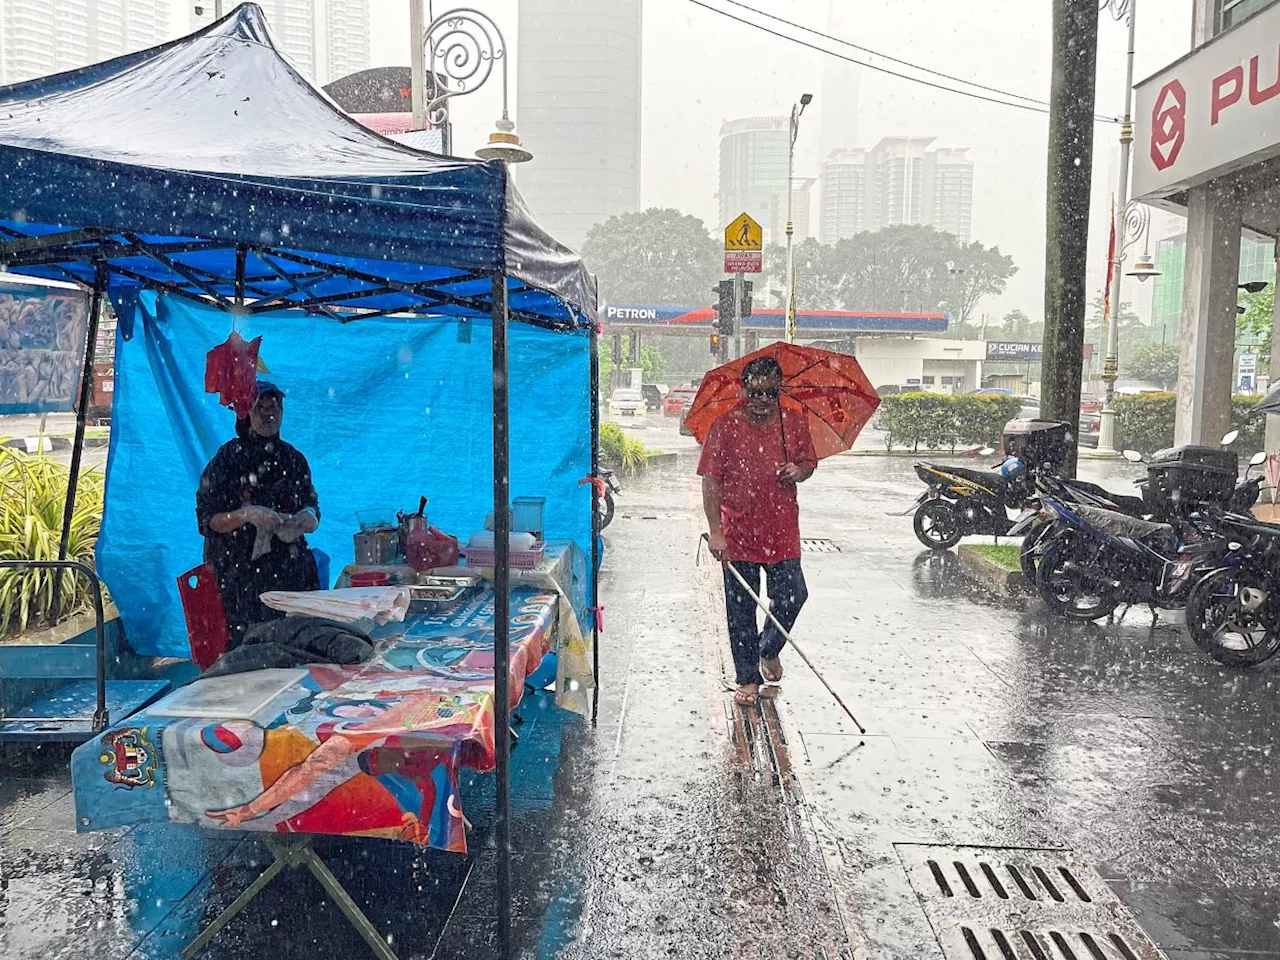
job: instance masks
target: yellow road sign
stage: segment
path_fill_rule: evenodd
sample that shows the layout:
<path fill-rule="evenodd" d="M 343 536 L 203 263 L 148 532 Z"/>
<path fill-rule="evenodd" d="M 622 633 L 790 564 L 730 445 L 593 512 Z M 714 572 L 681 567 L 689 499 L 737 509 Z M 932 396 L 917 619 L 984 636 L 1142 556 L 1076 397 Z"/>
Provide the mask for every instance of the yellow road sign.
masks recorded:
<path fill-rule="evenodd" d="M 734 220 L 726 227 L 724 237 L 724 248 L 726 252 L 749 251 L 761 251 L 763 243 L 762 229 L 759 223 L 744 212 Z"/>

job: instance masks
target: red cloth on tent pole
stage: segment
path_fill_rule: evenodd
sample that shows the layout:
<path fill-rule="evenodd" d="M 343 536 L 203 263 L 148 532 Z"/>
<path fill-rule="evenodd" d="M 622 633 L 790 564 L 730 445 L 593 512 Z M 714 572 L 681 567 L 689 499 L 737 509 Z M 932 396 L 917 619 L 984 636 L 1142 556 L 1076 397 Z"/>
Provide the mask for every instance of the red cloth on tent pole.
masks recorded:
<path fill-rule="evenodd" d="M 245 340 L 234 330 L 226 341 L 210 350 L 206 355 L 205 392 L 219 394 L 219 402 L 235 411 L 238 418 L 247 416 L 253 403 L 258 365 L 258 356 L 261 340 L 260 336 L 250 341 Z"/>

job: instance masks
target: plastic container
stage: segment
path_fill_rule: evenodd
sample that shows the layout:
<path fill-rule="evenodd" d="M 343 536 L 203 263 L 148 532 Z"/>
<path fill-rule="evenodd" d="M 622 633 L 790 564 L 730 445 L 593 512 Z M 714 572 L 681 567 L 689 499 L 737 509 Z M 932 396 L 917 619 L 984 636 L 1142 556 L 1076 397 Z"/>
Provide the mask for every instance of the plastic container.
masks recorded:
<path fill-rule="evenodd" d="M 539 541 L 531 550 L 509 550 L 509 566 L 514 569 L 531 569 L 540 565 L 545 557 L 545 545 Z M 496 557 L 492 542 L 486 547 L 479 547 L 473 544 L 463 548 L 462 552 L 466 557 L 468 567 L 481 568 L 492 568 L 496 562 Z"/>
<path fill-rule="evenodd" d="M 1006 423 L 1002 436 L 1002 448 L 1006 457 L 1012 456 L 1022 460 L 1028 469 L 1034 471 L 1047 468 L 1053 471 L 1063 470 L 1076 441 L 1075 431 L 1072 425 L 1066 422 L 1034 419 L 1015 419 Z"/>
<path fill-rule="evenodd" d="M 533 534 L 535 540 L 543 540 L 544 520 L 546 497 L 527 496 L 516 498 L 512 504 L 512 532 L 527 532 Z"/>
<path fill-rule="evenodd" d="M 370 587 L 391 585 L 391 577 L 389 573 L 384 571 L 362 571 L 350 575 L 349 582 L 351 587 Z"/>
<path fill-rule="evenodd" d="M 1156 507 L 1176 505 L 1221 504 L 1229 500 L 1234 492 L 1238 475 L 1238 458 L 1235 453 L 1217 448 L 1188 445 L 1160 450 L 1148 459 L 1149 496 Z"/>

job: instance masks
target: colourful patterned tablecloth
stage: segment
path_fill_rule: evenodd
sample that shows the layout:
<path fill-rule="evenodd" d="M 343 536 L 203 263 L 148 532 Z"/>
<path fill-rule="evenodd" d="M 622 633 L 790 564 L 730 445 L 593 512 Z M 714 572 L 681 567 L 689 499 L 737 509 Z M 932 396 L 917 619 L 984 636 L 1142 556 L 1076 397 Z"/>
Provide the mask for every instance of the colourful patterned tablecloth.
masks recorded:
<path fill-rule="evenodd" d="M 72 771 L 78 830 L 85 832 L 144 822 L 187 822 L 214 829 L 317 833 L 385 837 L 465 853 L 466 839 L 458 776 L 461 767 L 489 770 L 494 764 L 493 664 L 494 600 L 491 584 L 450 614 L 412 617 L 378 630 L 375 657 L 360 666 L 311 665 L 301 679 L 272 701 L 266 722 L 161 717 L 144 710 L 75 750 Z M 512 590 L 511 617 L 510 704 L 514 708 L 523 696 L 524 681 L 555 646 L 559 599 L 557 594 L 520 586 Z"/>

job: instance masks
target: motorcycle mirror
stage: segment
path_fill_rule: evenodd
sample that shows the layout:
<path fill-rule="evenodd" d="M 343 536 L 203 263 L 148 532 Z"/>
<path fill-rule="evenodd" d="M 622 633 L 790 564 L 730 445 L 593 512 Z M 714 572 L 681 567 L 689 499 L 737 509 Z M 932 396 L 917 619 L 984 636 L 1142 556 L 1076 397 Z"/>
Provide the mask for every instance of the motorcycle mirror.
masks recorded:
<path fill-rule="evenodd" d="M 1232 430 L 1224 435 L 1221 440 L 1221 445 L 1225 447 L 1235 442 L 1235 441 L 1239 436 L 1239 430 Z"/>
<path fill-rule="evenodd" d="M 1266 461 L 1267 455 L 1264 451 L 1259 451 L 1253 455 L 1249 462 L 1251 466 L 1258 466 L 1262 464 Z"/>
<path fill-rule="evenodd" d="M 1127 449 L 1122 452 L 1122 456 L 1128 461 L 1132 463 L 1138 463 L 1143 462 L 1143 455 L 1138 451 L 1131 449 Z"/>

